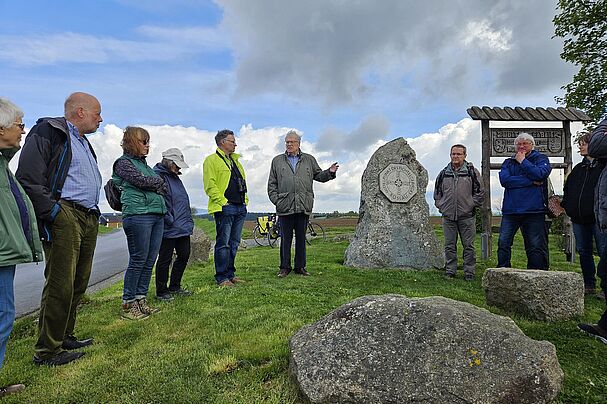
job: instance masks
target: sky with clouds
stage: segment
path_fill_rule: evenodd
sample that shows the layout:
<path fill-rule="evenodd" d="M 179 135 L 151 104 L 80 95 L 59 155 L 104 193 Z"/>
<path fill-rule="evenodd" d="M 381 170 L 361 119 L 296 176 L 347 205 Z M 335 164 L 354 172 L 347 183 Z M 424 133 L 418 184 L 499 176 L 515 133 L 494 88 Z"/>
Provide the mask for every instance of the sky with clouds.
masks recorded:
<path fill-rule="evenodd" d="M 182 177 L 194 206 L 206 208 L 207 199 L 202 188 L 202 160 L 215 149 L 213 135 L 222 128 L 234 129 L 249 183 L 251 211 L 272 211 L 265 189 L 271 158 L 284 150 L 282 135 L 292 128 L 303 134 L 302 150 L 314 154 L 323 168 L 338 160 L 340 167 L 336 181 L 315 185 L 317 212 L 358 210 L 361 176 L 372 153 L 381 145 L 400 136 L 406 138 L 429 173 L 430 184 L 449 159 L 449 146 L 459 142 L 469 146 L 468 159 L 480 168 L 480 123 L 469 118 L 465 110 L 472 105 L 507 106 L 555 106 L 554 96 L 563 94 L 560 87 L 570 81 L 576 69 L 559 58 L 563 41 L 553 37 L 556 1 L 478 0 L 375 1 L 369 0 L 214 0 L 99 0 L 92 2 L 29 0 L 4 0 L 0 4 L 0 96 L 9 98 L 24 110 L 26 127 L 31 127 L 40 116 L 61 116 L 64 99 L 73 91 L 94 93 L 102 103 L 103 122 L 98 133 L 89 136 L 97 152 L 103 177 L 109 178 L 112 162 L 120 155 L 121 130 L 128 125 L 143 125 L 151 134 L 150 166 L 159 161 L 162 150 L 180 146 L 190 167 Z M 502 191 L 494 175 L 492 183 L 493 206 L 498 208 Z M 555 172 L 552 177 L 559 194 L 563 173 Z"/>

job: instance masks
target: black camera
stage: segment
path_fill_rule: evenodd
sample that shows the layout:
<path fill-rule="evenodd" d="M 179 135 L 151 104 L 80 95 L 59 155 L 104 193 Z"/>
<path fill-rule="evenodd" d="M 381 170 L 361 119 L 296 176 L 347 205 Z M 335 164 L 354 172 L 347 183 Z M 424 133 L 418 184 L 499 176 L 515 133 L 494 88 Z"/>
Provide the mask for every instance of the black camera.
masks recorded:
<path fill-rule="evenodd" d="M 246 193 L 247 191 L 247 187 L 245 179 L 241 178 L 237 178 L 238 191 L 241 193 Z"/>

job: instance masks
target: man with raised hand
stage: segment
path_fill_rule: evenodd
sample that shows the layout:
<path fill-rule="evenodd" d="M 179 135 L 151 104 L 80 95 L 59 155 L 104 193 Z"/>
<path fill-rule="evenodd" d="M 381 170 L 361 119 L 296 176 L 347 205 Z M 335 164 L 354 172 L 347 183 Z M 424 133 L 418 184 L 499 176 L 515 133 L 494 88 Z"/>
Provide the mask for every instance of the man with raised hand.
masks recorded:
<path fill-rule="evenodd" d="M 39 119 L 26 138 L 20 157 L 16 176 L 33 203 L 46 256 L 45 283 L 42 295 L 39 319 L 39 335 L 35 347 L 34 363 L 38 365 L 58 366 L 71 362 L 83 356 L 85 352 L 71 351 L 93 344 L 93 338 L 78 340 L 74 335 L 77 307 L 86 290 L 91 272 L 94 252 L 97 240 L 99 211 L 98 204 L 102 180 L 93 148 L 85 135 L 96 132 L 102 120 L 100 103 L 94 96 L 81 92 L 75 92 L 67 98 L 64 105 L 64 117 Z"/>

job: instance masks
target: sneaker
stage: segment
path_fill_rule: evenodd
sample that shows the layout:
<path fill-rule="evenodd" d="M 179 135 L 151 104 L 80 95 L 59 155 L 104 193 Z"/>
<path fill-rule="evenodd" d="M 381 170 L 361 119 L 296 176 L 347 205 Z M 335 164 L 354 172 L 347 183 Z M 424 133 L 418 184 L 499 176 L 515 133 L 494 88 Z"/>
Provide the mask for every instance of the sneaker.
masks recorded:
<path fill-rule="evenodd" d="M 148 318 L 149 315 L 142 312 L 137 302 L 133 302 L 129 303 L 124 303 L 122 306 L 122 312 L 121 317 L 125 319 L 132 320 L 142 320 Z"/>
<path fill-rule="evenodd" d="M 179 288 L 178 290 L 169 290 L 169 293 L 173 295 L 182 296 L 189 296 L 193 295 L 193 292 L 183 288 Z"/>
<path fill-rule="evenodd" d="M 233 278 L 229 280 L 234 284 L 239 283 L 245 283 L 247 282 L 242 279 L 238 277 L 233 277 Z"/>
<path fill-rule="evenodd" d="M 62 348 L 66 350 L 70 350 L 79 349 L 93 344 L 93 338 L 83 339 L 84 340 L 79 340 L 73 335 L 67 335 L 64 339 L 62 344 Z"/>
<path fill-rule="evenodd" d="M 305 268 L 301 268 L 299 269 L 295 269 L 294 272 L 299 275 L 306 276 L 310 276 L 310 273 L 307 272 Z"/>
<path fill-rule="evenodd" d="M 25 389 L 25 385 L 21 384 L 15 384 L 13 385 L 6 386 L 4 387 L 0 387 L 0 397 L 3 397 L 7 395 L 19 392 Z"/>
<path fill-rule="evenodd" d="M 229 280 L 226 280 L 218 284 L 218 287 L 222 287 L 223 288 L 228 287 L 230 288 L 235 287 L 235 284 L 233 283 Z"/>
<path fill-rule="evenodd" d="M 601 328 L 598 324 L 587 324 L 581 323 L 577 325 L 581 331 L 598 340 L 607 345 L 607 332 Z"/>
<path fill-rule="evenodd" d="M 164 302 L 166 303 L 171 302 L 175 299 L 174 298 L 171 293 L 168 292 L 160 295 L 157 295 L 156 298 L 159 301 Z"/>
<path fill-rule="evenodd" d="M 154 314 L 159 312 L 161 310 L 157 308 L 154 308 L 148 305 L 146 298 L 141 298 L 143 299 L 136 300 L 141 312 L 148 315 Z"/>
<path fill-rule="evenodd" d="M 41 358 L 34 354 L 33 360 L 34 364 L 38 365 L 55 366 L 60 366 L 69 363 L 78 359 L 82 357 L 86 353 L 82 352 L 61 351 L 60 353 L 51 356 L 46 358 Z"/>

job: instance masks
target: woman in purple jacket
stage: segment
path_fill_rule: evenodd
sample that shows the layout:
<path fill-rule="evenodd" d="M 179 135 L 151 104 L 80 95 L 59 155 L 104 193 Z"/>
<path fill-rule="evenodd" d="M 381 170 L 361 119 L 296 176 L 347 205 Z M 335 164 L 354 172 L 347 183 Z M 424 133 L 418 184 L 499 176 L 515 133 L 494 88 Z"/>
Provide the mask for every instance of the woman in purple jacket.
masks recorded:
<path fill-rule="evenodd" d="M 170 148 L 162 153 L 163 160 L 154 167 L 155 172 L 163 178 L 169 190 L 164 196 L 168 211 L 164 218 L 164 230 L 163 237 L 156 266 L 156 295 L 157 299 L 165 302 L 172 301 L 174 296 L 188 296 L 193 293 L 181 286 L 182 277 L 190 256 L 190 237 L 193 232 L 194 225 L 191 213 L 190 202 L 186 189 L 179 177 L 181 169 L 189 167 L 184 160 L 182 152 L 177 148 Z M 173 252 L 177 253 L 170 275 L 170 282 L 167 288 L 167 281 L 169 281 L 169 268 L 173 259 Z"/>

